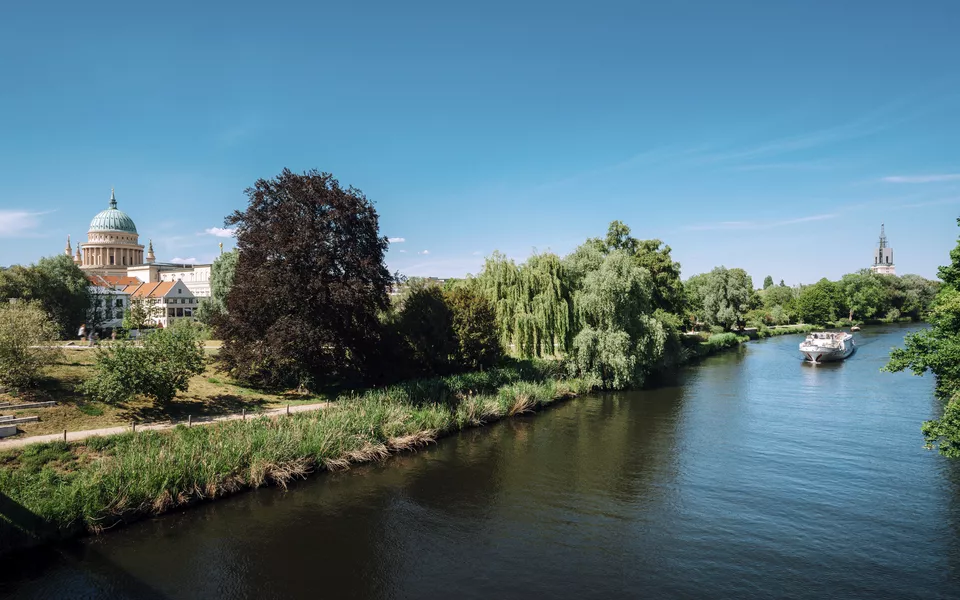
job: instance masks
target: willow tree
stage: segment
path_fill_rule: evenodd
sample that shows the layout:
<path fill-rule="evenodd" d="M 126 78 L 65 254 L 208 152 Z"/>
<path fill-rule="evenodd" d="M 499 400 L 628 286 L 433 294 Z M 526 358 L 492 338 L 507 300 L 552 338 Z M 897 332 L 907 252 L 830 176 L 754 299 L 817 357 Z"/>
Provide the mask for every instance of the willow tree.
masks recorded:
<path fill-rule="evenodd" d="M 572 340 L 572 306 L 570 288 L 567 275 L 559 257 L 551 253 L 536 254 L 520 265 L 496 251 L 485 263 L 484 269 L 473 282 L 495 307 L 501 343 L 516 355 L 523 357 L 548 356 L 567 351 Z"/>
<path fill-rule="evenodd" d="M 615 250 L 603 255 L 594 245 L 586 244 L 570 257 L 583 279 L 578 281 L 575 299 L 577 332 L 572 345 L 573 363 L 579 375 L 596 377 L 604 388 L 620 389 L 641 385 L 649 374 L 663 364 L 669 328 L 661 320 L 651 294 L 652 282 L 649 272 L 638 265 L 634 257 L 624 250 Z"/>
<path fill-rule="evenodd" d="M 671 248 L 658 239 L 642 240 L 632 237 L 630 228 L 621 221 L 614 221 L 609 224 L 605 238 L 590 238 L 585 246 L 592 246 L 604 254 L 619 250 L 633 257 L 637 264 L 648 272 L 650 279 L 649 285 L 652 301 L 657 308 L 679 315 L 683 312 L 685 298 L 679 263 L 674 261 L 671 256 Z"/>

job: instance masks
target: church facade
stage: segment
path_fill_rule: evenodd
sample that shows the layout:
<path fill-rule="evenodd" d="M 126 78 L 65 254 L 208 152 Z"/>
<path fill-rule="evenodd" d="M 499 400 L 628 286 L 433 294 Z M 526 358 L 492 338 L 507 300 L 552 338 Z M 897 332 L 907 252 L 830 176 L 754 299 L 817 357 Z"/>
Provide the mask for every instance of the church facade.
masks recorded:
<path fill-rule="evenodd" d="M 181 280 L 194 297 L 201 298 L 210 296 L 211 264 L 157 263 L 151 240 L 146 248 L 140 243 L 138 230 L 132 218 L 119 209 L 113 189 L 108 207 L 94 216 L 88 229 L 86 242 L 77 244 L 75 254 L 71 246 L 70 235 L 64 252 L 91 278 L 98 277 L 99 281 L 112 280 L 129 282 L 129 278 L 135 278 L 143 283 L 176 282 Z"/>
<path fill-rule="evenodd" d="M 881 229 L 878 247 L 874 251 L 873 263 L 870 268 L 874 273 L 894 275 L 896 274 L 893 256 L 893 248 L 889 246 L 885 235 L 884 224 L 881 224 Z"/>

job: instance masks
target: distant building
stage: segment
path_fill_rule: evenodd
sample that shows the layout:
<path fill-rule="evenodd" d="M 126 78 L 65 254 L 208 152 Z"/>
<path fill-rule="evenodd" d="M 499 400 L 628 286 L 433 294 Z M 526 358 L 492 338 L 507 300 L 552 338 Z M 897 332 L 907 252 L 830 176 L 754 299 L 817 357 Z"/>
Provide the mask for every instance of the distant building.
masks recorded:
<path fill-rule="evenodd" d="M 871 270 L 876 273 L 883 274 L 895 275 L 895 266 L 893 256 L 893 249 L 888 244 L 884 228 L 884 224 L 881 224 L 881 229 L 878 247 L 874 250 L 874 258 Z"/>
<path fill-rule="evenodd" d="M 116 279 L 127 278 L 123 283 L 129 284 L 129 277 L 144 283 L 173 282 L 183 281 L 194 297 L 210 297 L 211 264 L 157 263 L 151 241 L 144 253 L 144 246 L 139 243 L 139 233 L 131 217 L 117 208 L 117 201 L 112 189 L 108 208 L 95 215 L 90 224 L 86 243 L 78 244 L 74 255 L 68 235 L 65 254 L 72 257 L 75 263 L 90 275 Z M 97 282 L 98 287 L 118 287 L 105 280 Z M 101 282 L 109 285 L 100 286 Z"/>
<path fill-rule="evenodd" d="M 92 274 L 87 277 L 92 301 L 87 317 L 87 325 L 92 328 L 105 329 L 113 329 L 121 326 L 124 312 L 129 306 L 129 294 L 124 291 L 129 285 L 140 282 L 135 278 L 126 276 L 104 275 Z"/>
<path fill-rule="evenodd" d="M 124 291 L 131 301 L 149 301 L 150 318 L 152 324 L 167 327 L 177 320 L 182 319 L 192 319 L 200 301 L 191 292 L 184 282 L 179 281 L 173 282 L 162 282 L 140 283 L 127 286 Z"/>

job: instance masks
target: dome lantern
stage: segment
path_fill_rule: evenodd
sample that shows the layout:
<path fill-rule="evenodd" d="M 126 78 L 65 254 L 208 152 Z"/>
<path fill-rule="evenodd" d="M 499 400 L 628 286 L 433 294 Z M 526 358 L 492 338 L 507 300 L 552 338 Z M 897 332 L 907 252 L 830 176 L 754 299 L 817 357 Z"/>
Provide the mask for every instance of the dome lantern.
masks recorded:
<path fill-rule="evenodd" d="M 132 219 L 125 213 L 117 208 L 117 203 L 114 192 L 112 189 L 109 208 L 97 214 L 90 223 L 89 232 L 108 231 L 117 231 L 134 234 L 138 233 L 135 225 Z"/>

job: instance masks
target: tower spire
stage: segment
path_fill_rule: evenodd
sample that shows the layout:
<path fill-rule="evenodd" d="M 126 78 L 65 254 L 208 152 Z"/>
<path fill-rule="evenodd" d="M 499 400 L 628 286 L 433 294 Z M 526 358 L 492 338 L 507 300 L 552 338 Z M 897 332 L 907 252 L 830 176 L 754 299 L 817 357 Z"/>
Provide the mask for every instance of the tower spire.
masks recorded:
<path fill-rule="evenodd" d="M 111 190 L 111 194 L 109 206 L 112 210 L 117 208 L 117 202 L 115 198 L 114 188 L 112 186 Z"/>
<path fill-rule="evenodd" d="M 72 256 L 72 252 L 71 241 L 70 235 L 68 233 L 67 240 L 67 241 L 65 249 L 65 254 L 68 256 Z"/>
<path fill-rule="evenodd" d="M 884 223 L 882 223 L 881 226 L 880 238 L 879 243 L 879 247 L 882 249 L 886 247 L 887 240 L 885 234 Z"/>

